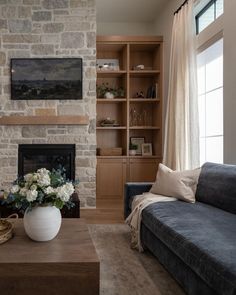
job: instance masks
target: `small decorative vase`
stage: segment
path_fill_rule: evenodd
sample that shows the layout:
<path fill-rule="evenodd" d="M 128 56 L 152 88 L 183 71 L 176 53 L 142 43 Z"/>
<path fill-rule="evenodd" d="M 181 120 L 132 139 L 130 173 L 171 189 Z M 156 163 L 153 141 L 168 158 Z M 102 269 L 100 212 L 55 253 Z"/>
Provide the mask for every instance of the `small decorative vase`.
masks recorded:
<path fill-rule="evenodd" d="M 136 154 L 136 150 L 129 150 L 129 155 L 131 156 L 135 156 Z"/>
<path fill-rule="evenodd" d="M 110 99 L 114 99 L 114 94 L 110 92 L 106 92 L 105 94 L 105 98 Z"/>
<path fill-rule="evenodd" d="M 25 212 L 23 221 L 26 234 L 33 240 L 42 242 L 51 240 L 56 237 L 60 229 L 62 219 L 60 210 L 54 206 L 38 206 L 31 209 L 27 209 Z"/>

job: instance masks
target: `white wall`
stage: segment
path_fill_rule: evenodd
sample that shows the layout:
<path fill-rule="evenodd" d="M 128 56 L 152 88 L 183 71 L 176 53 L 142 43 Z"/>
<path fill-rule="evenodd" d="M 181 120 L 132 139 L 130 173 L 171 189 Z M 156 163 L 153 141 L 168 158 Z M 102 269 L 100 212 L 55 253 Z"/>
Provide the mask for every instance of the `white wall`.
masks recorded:
<path fill-rule="evenodd" d="M 167 98 L 168 90 L 169 67 L 169 63 L 171 44 L 171 36 L 172 28 L 174 13 L 183 2 L 183 0 L 167 0 L 169 1 L 167 5 L 163 11 L 158 15 L 155 23 L 154 24 L 155 31 L 156 35 L 162 35 L 164 39 L 164 91 L 163 95 L 164 99 L 164 113 L 165 115 L 165 110 Z"/>
<path fill-rule="evenodd" d="M 224 159 L 225 163 L 236 164 L 236 37 L 236 20 L 235 16 L 236 8 L 236 0 L 225 0 L 224 25 L 224 137 Z"/>
<path fill-rule="evenodd" d="M 97 35 L 155 35 L 155 31 L 153 23 L 149 22 L 142 22 L 138 23 L 130 22 L 125 23 L 109 22 L 98 22 L 97 25 Z"/>

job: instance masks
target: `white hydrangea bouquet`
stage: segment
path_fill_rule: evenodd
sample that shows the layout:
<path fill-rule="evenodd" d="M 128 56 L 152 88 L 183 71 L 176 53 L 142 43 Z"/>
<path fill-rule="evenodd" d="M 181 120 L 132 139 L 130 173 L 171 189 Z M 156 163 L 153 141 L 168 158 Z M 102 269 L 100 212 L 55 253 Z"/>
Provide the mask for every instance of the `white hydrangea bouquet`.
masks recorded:
<path fill-rule="evenodd" d="M 73 207 L 73 202 L 69 199 L 75 190 L 74 186 L 72 182 L 66 180 L 65 176 L 63 176 L 63 171 L 59 170 L 54 170 L 50 171 L 44 168 L 36 170 L 38 172 L 26 174 L 23 179 L 17 179 L 11 188 L 10 192 L 5 199 L 5 203 L 11 206 L 13 206 L 20 211 L 24 211 L 28 208 L 32 208 L 38 206 L 48 206 L 46 205 L 54 206 L 59 209 L 62 209 L 65 204 L 69 208 Z"/>

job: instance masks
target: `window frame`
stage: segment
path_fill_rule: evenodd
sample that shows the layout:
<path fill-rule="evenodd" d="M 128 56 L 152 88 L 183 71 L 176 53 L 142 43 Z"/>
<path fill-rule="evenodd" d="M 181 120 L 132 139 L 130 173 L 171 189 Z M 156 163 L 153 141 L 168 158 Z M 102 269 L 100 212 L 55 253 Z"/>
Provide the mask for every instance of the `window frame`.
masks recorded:
<path fill-rule="evenodd" d="M 213 4 L 214 6 L 214 22 L 216 19 L 216 2 L 219 0 L 210 0 L 200 11 L 195 17 L 196 27 L 196 34 L 198 35 L 200 33 L 199 30 L 199 19 Z"/>

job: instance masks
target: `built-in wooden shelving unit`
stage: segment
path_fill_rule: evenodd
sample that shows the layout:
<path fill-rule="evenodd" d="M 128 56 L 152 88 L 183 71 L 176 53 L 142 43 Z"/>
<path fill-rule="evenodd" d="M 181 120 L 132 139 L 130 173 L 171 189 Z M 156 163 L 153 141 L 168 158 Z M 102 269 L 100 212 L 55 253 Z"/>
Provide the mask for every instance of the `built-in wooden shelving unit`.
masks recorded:
<path fill-rule="evenodd" d="M 130 181 L 153 181 L 156 175 L 158 163 L 162 161 L 162 92 L 163 74 L 162 63 L 163 41 L 162 37 L 149 36 L 97 36 L 97 59 L 115 59 L 119 61 L 119 70 L 111 71 L 97 70 L 97 85 L 107 84 L 113 88 L 118 88 L 122 87 L 124 90 L 124 97 L 118 97 L 113 99 L 97 98 L 97 148 L 122 148 L 122 156 L 97 156 L 97 208 L 102 208 L 120 210 L 121 215 L 123 210 L 123 195 L 125 182 Z M 132 156 L 129 155 L 129 145 L 131 137 L 144 137 L 146 143 L 151 143 L 153 152 L 152 156 L 144 156 L 140 155 Z M 110 127 L 101 127 L 101 121 L 107 118 L 113 119 L 118 126 Z M 155 95 L 150 96 L 150 91 L 148 91 L 152 85 L 155 91 Z M 138 71 L 136 65 L 144 65 L 144 69 Z M 138 98 L 136 94 L 142 91 L 144 98 Z M 132 120 L 135 112 L 137 116 L 137 120 Z"/>
<path fill-rule="evenodd" d="M 126 96 L 113 99 L 97 98 L 97 132 L 97 144 L 98 148 L 117 147 L 122 147 L 122 155 L 129 158 L 129 145 L 131 137 L 145 137 L 145 142 L 153 144 L 153 156 L 157 156 L 161 158 L 162 154 L 162 77 L 162 37 L 142 37 L 102 36 L 97 36 L 97 59 L 115 59 L 119 61 L 119 70 L 97 70 L 97 84 L 100 85 L 104 83 L 114 88 L 123 87 Z M 107 118 L 113 119 L 118 123 L 120 127 L 100 127 L 100 121 Z M 151 86 L 155 87 L 155 97 L 147 97 L 148 90 Z M 137 123 L 132 119 L 132 111 L 137 114 Z M 137 65 L 144 65 L 144 69 L 140 70 L 135 69 Z M 136 94 L 142 92 L 145 96 L 137 99 Z M 113 130 L 113 135 L 110 131 Z"/>

